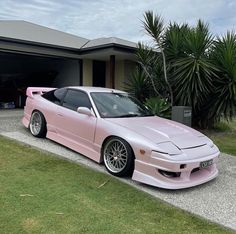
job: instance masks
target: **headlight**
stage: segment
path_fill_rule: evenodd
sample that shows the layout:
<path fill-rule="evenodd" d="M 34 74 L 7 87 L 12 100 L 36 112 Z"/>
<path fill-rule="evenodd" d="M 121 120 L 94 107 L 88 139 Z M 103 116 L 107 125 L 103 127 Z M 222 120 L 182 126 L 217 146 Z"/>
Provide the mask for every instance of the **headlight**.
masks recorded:
<path fill-rule="evenodd" d="M 207 137 L 203 135 L 204 136 L 199 136 L 204 142 L 204 143 L 208 145 L 212 148 L 214 147 L 214 144 L 212 140 Z"/>
<path fill-rule="evenodd" d="M 180 149 L 175 146 L 172 142 L 165 142 L 157 144 L 157 149 L 154 150 L 156 151 L 163 154 L 167 154 L 171 156 L 172 155 L 177 155 L 182 153 Z"/>

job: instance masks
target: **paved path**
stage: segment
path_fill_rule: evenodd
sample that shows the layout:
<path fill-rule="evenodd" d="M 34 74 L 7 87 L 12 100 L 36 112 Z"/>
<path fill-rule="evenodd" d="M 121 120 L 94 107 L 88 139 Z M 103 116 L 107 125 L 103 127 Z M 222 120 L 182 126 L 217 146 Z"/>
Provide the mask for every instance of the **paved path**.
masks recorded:
<path fill-rule="evenodd" d="M 120 180 L 150 194 L 175 206 L 230 228 L 236 230 L 236 157 L 224 154 L 222 154 L 220 158 L 219 167 L 220 174 L 218 178 L 208 183 L 189 189 L 170 191 L 149 186 L 135 182 L 130 179 L 122 179 Z M 32 137 L 28 130 L 23 127 L 21 123 L 22 114 L 22 110 L 14 110 L 12 111 L 0 110 L 0 134 L 16 140 L 53 153 L 64 159 L 67 159 L 77 163 L 85 165 L 98 171 L 106 173 L 104 166 L 98 164 L 77 153 L 51 141 L 46 139 L 40 139 Z"/>

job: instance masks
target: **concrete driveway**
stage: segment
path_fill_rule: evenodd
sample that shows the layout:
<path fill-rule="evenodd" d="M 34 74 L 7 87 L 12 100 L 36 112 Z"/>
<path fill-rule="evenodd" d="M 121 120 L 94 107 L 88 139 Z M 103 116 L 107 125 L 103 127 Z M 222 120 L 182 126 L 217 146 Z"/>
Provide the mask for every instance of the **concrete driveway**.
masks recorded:
<path fill-rule="evenodd" d="M 174 191 L 170 191 L 161 189 L 135 182 L 129 179 L 120 179 L 125 183 L 129 184 L 134 187 L 162 200 L 182 209 L 190 212 L 234 230 L 236 230 L 236 157 L 224 154 L 221 154 L 219 165 L 220 174 L 218 178 L 208 183 L 193 188 Z M 0 110 L 0 134 L 2 135 L 30 145 L 53 153 L 64 159 L 67 159 L 77 163 L 85 165 L 98 171 L 106 173 L 104 166 L 98 164 L 58 144 L 46 139 L 40 139 L 32 137 L 28 130 L 23 127 L 21 123 L 21 119 L 23 114 L 23 110 Z"/>

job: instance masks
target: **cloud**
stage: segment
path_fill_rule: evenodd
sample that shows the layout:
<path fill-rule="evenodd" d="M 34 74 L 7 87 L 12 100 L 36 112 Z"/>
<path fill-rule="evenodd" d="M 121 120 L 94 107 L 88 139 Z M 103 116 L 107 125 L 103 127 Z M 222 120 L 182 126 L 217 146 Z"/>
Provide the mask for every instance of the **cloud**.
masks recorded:
<path fill-rule="evenodd" d="M 0 2 L 0 19 L 19 19 L 28 21 L 91 39 L 101 37 L 107 37 L 114 36 L 134 41 L 138 41 L 146 38 L 142 29 L 141 21 L 143 18 L 143 13 L 148 10 L 152 10 L 156 13 L 161 14 L 164 18 L 166 22 L 172 21 L 183 22 L 187 22 L 192 25 L 200 18 L 209 23 L 210 27 L 214 34 L 221 34 L 236 27 L 236 15 L 235 17 L 236 4 L 234 0 L 167 0 L 138 0 L 134 1 L 130 0 L 122 0 L 118 1 L 112 0 L 69 0 L 65 1 L 61 0 L 27 0 L 23 1 L 17 0 L 5 0 Z"/>

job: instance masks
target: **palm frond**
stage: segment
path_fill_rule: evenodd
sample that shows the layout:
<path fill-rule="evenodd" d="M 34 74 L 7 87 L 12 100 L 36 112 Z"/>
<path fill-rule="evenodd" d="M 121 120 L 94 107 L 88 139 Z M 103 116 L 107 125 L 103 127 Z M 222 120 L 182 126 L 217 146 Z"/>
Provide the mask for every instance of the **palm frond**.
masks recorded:
<path fill-rule="evenodd" d="M 157 43 L 158 45 L 160 42 L 161 37 L 164 30 L 164 22 L 161 16 L 157 15 L 156 15 L 151 11 L 146 11 L 144 15 L 144 21 L 142 21 L 143 23 L 144 28 L 148 35 L 150 35 Z"/>

